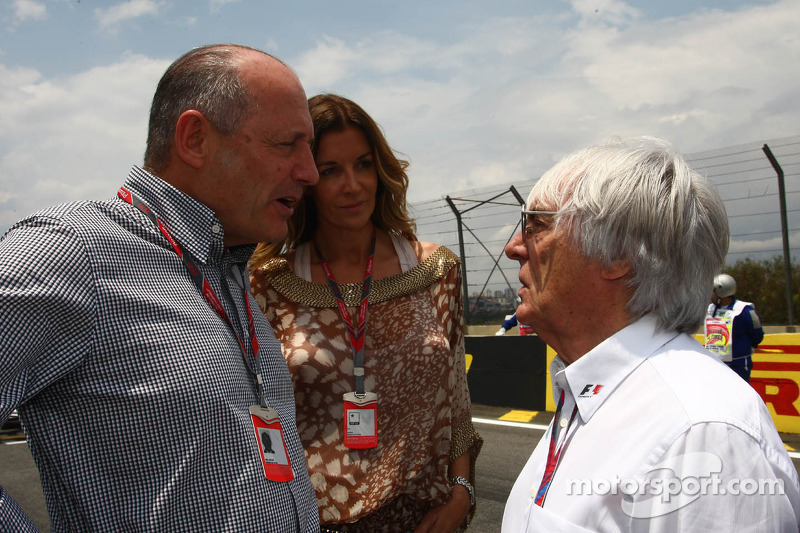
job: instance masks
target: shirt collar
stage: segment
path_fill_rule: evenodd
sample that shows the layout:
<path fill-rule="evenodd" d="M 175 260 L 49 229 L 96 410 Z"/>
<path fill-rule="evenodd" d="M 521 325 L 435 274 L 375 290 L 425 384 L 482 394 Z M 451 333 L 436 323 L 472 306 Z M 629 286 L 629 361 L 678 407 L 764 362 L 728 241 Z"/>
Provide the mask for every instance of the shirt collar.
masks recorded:
<path fill-rule="evenodd" d="M 568 366 L 557 355 L 551 364 L 551 376 L 553 376 L 553 392 L 556 402 L 562 389 L 573 396 L 580 413 L 582 421 L 586 423 L 619 385 L 643 362 L 659 348 L 679 334 L 674 331 L 657 332 L 656 318 L 653 314 L 645 316 L 608 338 L 576 361 Z"/>
<path fill-rule="evenodd" d="M 225 251 L 224 242 L 224 229 L 221 222 L 209 207 L 149 172 L 137 166 L 133 166 L 125 183 L 125 187 L 137 194 L 162 222 L 176 241 L 196 260 L 204 264 L 220 261 Z M 236 246 L 230 250 L 235 262 L 246 262 L 254 250 L 256 245 Z"/>

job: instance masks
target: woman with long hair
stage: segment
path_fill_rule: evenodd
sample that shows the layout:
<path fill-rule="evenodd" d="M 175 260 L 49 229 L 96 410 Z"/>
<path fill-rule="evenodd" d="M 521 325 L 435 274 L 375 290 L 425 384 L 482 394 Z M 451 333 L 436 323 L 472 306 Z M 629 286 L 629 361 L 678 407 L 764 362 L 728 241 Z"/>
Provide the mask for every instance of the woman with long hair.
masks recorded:
<path fill-rule="evenodd" d="M 459 259 L 449 249 L 417 240 L 406 202 L 408 163 L 396 157 L 376 122 L 352 100 L 325 93 L 308 100 L 315 133 L 312 149 L 320 176 L 319 185 L 309 188 L 289 223 L 289 234 L 283 242 L 262 243 L 251 261 L 252 290 L 280 340 L 294 384 L 298 426 L 318 501 L 323 531 L 458 531 L 464 529 L 474 509 L 474 463 L 483 442 L 472 424 L 465 364 Z"/>

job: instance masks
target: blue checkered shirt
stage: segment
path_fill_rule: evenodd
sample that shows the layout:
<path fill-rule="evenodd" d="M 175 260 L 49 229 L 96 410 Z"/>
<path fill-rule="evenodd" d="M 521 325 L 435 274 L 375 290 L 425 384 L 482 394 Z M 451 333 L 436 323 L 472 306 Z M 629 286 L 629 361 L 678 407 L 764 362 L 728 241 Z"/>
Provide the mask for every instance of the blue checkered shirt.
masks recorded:
<path fill-rule="evenodd" d="M 205 300 L 171 246 L 150 220 L 134 207 L 116 198 L 108 201 L 71 203 L 40 211 L 12 227 L 0 243 L 0 422 L 18 407 L 32 454 L 39 469 L 53 531 L 319 532 L 318 511 L 296 427 L 291 378 L 272 329 L 252 298 L 266 402 L 279 412 L 295 480 L 283 483 L 266 480 L 248 408 L 258 402 L 252 354 L 246 359 L 231 328 Z M 152 209 L 179 243 L 196 260 L 249 350 L 245 293 L 250 293 L 246 265 L 254 246 L 224 248 L 222 224 L 207 207 L 136 166 L 124 185 Z M 0 488 L 0 531 L 29 531 L 35 529 L 10 496 Z"/>

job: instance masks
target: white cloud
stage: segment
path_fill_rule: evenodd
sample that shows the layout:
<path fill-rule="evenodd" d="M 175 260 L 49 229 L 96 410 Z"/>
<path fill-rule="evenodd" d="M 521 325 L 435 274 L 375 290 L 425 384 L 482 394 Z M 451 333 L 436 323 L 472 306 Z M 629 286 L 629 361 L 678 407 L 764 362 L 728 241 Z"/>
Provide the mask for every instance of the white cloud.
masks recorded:
<path fill-rule="evenodd" d="M 268 38 L 263 46 L 263 50 L 276 55 L 279 50 L 279 46 L 278 41 L 273 38 Z"/>
<path fill-rule="evenodd" d="M 729 250 L 729 254 L 746 253 L 751 255 L 759 253 L 762 253 L 768 256 L 775 255 L 775 251 L 784 249 L 781 235 L 773 238 L 764 240 L 731 240 Z M 790 247 L 795 248 L 800 247 L 800 231 L 788 234 Z"/>
<path fill-rule="evenodd" d="M 432 66 L 440 66 L 449 72 L 453 66 L 446 67 L 442 59 L 430 54 L 431 50 L 438 50 L 441 55 L 440 47 L 436 43 L 424 41 L 412 36 L 391 31 L 377 33 L 352 44 L 348 44 L 344 40 L 324 35 L 312 49 L 302 54 L 300 58 L 292 63 L 300 78 L 310 86 L 323 88 L 342 83 L 351 83 L 360 79 L 373 80 L 377 77 L 388 79 L 394 76 L 407 74 L 417 69 L 428 69 Z M 410 83 L 415 83 L 416 76 L 408 77 Z M 369 78 L 360 78 L 366 74 Z"/>
<path fill-rule="evenodd" d="M 642 16 L 641 11 L 631 6 L 627 3 L 621 0 L 571 0 L 573 10 L 579 14 L 584 24 L 603 24 L 608 23 L 616 26 L 629 23 Z"/>
<path fill-rule="evenodd" d="M 514 233 L 520 231 L 519 224 L 506 224 L 496 229 L 489 237 L 488 240 L 505 241 L 507 242 Z"/>
<path fill-rule="evenodd" d="M 752 1 L 750 6 L 727 11 L 702 9 L 673 18 L 652 19 L 622 0 L 573 0 L 548 4 L 530 15 L 475 18 L 455 16 L 442 21 L 441 31 L 425 33 L 399 19 L 390 25 L 364 24 L 349 34 L 335 17 L 291 37 L 261 28 L 246 41 L 280 53 L 298 73 L 309 95 L 328 90 L 355 99 L 383 126 L 391 145 L 411 159 L 409 199 L 419 201 L 489 184 L 531 182 L 568 151 L 612 137 L 647 134 L 669 138 L 680 150 L 692 152 L 797 134 L 800 112 L 796 102 L 800 81 L 790 66 L 800 64 L 800 40 L 792 23 L 800 17 L 798 0 Z M 10 58 L 0 71 L 0 179 L 43 181 L 37 172 L 47 172 L 47 179 L 90 165 L 97 177 L 76 182 L 69 198 L 109 191 L 108 182 L 87 189 L 103 175 L 116 184 L 129 163 L 141 161 L 147 108 L 158 76 L 154 68 L 151 85 L 141 80 L 129 81 L 137 90 L 99 78 L 110 75 L 111 66 L 55 80 L 30 69 L 14 69 Z M 109 30 L 136 17 L 160 15 L 168 3 L 152 0 L 124 2 L 96 12 L 97 23 Z M 169 4 L 178 21 L 197 16 L 192 32 L 208 36 L 207 13 L 196 7 L 182 11 Z M 213 16 L 214 31 L 230 26 L 224 16 L 237 10 L 223 9 Z M 5 203 L 21 201 L 21 196 L 0 182 L 0 191 L 13 191 Z M 107 117 L 117 113 L 125 117 L 112 125 Z M 60 191 L 61 178 L 46 188 Z M 70 162 L 68 166 L 48 162 L 51 152 L 58 163 Z M 316 42 L 305 42 L 305 35 L 315 35 Z M 99 85 L 95 91 L 87 82 L 90 78 Z M 220 7 L 224 4 L 210 0 L 208 5 Z M 138 102 L 115 103 L 114 98 Z M 134 55 L 119 63 L 132 63 Z"/>
<path fill-rule="evenodd" d="M 209 4 L 211 12 L 215 12 L 221 8 L 225 5 L 231 3 L 237 2 L 240 0 L 210 0 L 210 4 Z"/>
<path fill-rule="evenodd" d="M 319 86 L 328 86 L 337 82 L 350 70 L 354 70 L 353 60 L 358 57 L 357 52 L 348 48 L 342 40 L 324 36 L 321 41 L 316 44 L 315 48 L 306 53 L 293 65 L 301 80 L 313 79 L 313 84 Z"/>
<path fill-rule="evenodd" d="M 160 2 L 153 0 L 129 0 L 125 2 L 106 8 L 96 8 L 94 12 L 100 29 L 111 31 L 115 31 L 119 24 L 123 23 L 130 20 L 145 16 L 154 16 L 158 14 L 160 9 Z"/>
<path fill-rule="evenodd" d="M 693 118 L 699 118 L 708 114 L 707 110 L 701 109 L 693 109 L 685 112 L 674 113 L 674 114 L 668 116 L 664 116 L 658 119 L 658 123 L 671 123 L 678 126 L 688 119 Z"/>
<path fill-rule="evenodd" d="M 394 32 L 385 32 L 351 43 L 327 36 L 291 65 L 295 65 L 309 95 L 324 91 L 338 92 L 357 101 L 383 126 L 393 147 L 409 156 L 412 162 L 412 196 L 416 199 L 442 195 L 448 191 L 506 181 L 527 175 L 532 165 L 530 153 L 508 162 L 500 153 L 523 148 L 510 144 L 522 138 L 517 133 L 529 129 L 533 123 L 521 122 L 538 82 L 533 73 L 547 67 L 559 56 L 555 36 L 559 33 L 548 18 L 506 18 L 488 21 L 483 27 L 470 28 L 468 39 L 445 45 Z M 420 179 L 423 171 L 428 179 Z"/>
<path fill-rule="evenodd" d="M 798 1 L 788 0 L 731 11 L 703 10 L 677 18 L 646 20 L 640 11 L 619 0 L 573 0 L 571 11 L 545 12 L 535 17 L 496 18 L 455 31 L 462 39 L 436 42 L 397 32 L 366 33 L 355 39 L 327 36 L 293 62 L 309 92 L 333 91 L 355 99 L 384 126 L 391 145 L 412 157 L 410 199 L 421 200 L 441 196 L 460 187 L 526 180 L 538 175 L 568 151 L 615 136 L 649 134 L 669 138 L 681 150 L 697 151 L 759 139 L 795 135 L 800 112 L 793 99 L 800 90 L 800 80 L 788 65 L 800 64 L 800 44 L 794 27 L 800 13 Z"/>
<path fill-rule="evenodd" d="M 148 110 L 155 85 L 168 63 L 135 55 L 127 55 L 118 63 L 93 69 L 62 79 L 45 79 L 38 72 L 28 69 L 11 70 L 0 65 L 0 118 L 5 127 L 0 132 L 0 192 L 0 228 L 5 228 L 32 211 L 57 203 L 82 199 L 101 199 L 111 197 L 122 182 L 131 164 L 141 164 L 146 136 Z"/>
<path fill-rule="evenodd" d="M 798 3 L 785 1 L 771 6 L 754 7 L 736 12 L 704 11 L 688 16 L 640 24 L 634 28 L 598 28 L 592 31 L 575 30 L 568 38 L 571 46 L 569 69 L 584 77 L 596 94 L 605 96 L 615 112 L 637 112 L 640 119 L 651 116 L 657 121 L 695 129 L 701 135 L 733 129 L 755 114 L 765 102 L 788 91 L 796 94 L 799 78 L 784 65 L 798 64 L 800 49 L 795 35 Z"/>
<path fill-rule="evenodd" d="M 32 0 L 12 0 L 13 22 L 15 25 L 28 20 L 41 20 L 47 17 L 47 8 L 43 3 Z"/>

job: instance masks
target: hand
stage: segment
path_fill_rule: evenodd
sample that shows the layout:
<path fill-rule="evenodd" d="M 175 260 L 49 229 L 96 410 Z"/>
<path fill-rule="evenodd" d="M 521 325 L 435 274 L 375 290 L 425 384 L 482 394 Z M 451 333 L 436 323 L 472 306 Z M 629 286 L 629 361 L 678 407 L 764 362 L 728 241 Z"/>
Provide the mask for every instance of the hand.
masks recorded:
<path fill-rule="evenodd" d="M 470 511 L 470 501 L 469 494 L 465 487 L 458 485 L 454 485 L 452 494 L 448 502 L 443 505 L 431 509 L 425 516 L 419 525 L 414 531 L 414 533 L 452 533 L 458 529 L 464 522 Z"/>
<path fill-rule="evenodd" d="M 503 336 L 506 332 L 507 331 L 505 328 L 501 327 L 495 334 L 495 336 Z"/>

